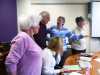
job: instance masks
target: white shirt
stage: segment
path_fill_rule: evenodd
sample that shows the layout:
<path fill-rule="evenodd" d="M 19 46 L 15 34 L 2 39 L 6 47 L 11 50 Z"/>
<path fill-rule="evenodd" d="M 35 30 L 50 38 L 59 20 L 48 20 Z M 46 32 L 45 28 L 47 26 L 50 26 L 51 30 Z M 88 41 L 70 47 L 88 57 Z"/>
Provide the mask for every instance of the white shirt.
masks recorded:
<path fill-rule="evenodd" d="M 86 49 L 86 38 L 83 38 L 79 40 L 72 43 L 72 48 L 78 50 L 82 50 Z M 84 28 L 80 28 L 78 27 L 74 30 L 75 34 L 81 35 L 80 34 L 84 36 L 85 34 L 86 36 L 86 32 Z"/>
<path fill-rule="evenodd" d="M 55 57 L 54 57 L 56 53 L 55 52 L 50 50 L 51 49 L 45 48 L 43 51 L 43 64 L 42 71 L 42 75 L 56 75 L 60 73 L 60 70 L 58 69 L 55 70 L 54 67 L 56 64 Z"/>

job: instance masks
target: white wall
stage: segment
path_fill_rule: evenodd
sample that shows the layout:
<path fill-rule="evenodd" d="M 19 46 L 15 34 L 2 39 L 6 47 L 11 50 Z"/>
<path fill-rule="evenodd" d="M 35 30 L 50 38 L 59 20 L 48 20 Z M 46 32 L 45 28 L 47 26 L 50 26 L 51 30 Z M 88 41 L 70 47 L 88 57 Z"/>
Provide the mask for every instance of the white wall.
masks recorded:
<path fill-rule="evenodd" d="M 33 3 L 87 3 L 91 1 L 92 0 L 32 0 Z"/>
<path fill-rule="evenodd" d="M 17 15 L 19 16 L 23 14 L 27 15 L 28 14 L 32 14 L 30 13 L 34 14 L 38 14 L 42 11 L 48 11 L 50 13 L 51 19 L 50 24 L 49 22 L 50 25 L 55 24 L 56 24 L 56 18 L 59 16 L 64 16 L 66 19 L 66 23 L 65 24 L 66 26 L 71 28 L 71 29 L 75 28 L 76 24 L 75 26 L 75 17 L 80 16 L 86 17 L 87 15 L 87 11 L 86 13 L 87 9 L 87 5 L 85 4 L 81 4 L 75 5 L 77 4 L 68 5 L 70 4 L 66 5 L 68 4 L 64 5 L 58 5 L 60 4 L 56 5 L 51 5 L 53 4 L 49 5 L 34 5 L 34 1 L 30 0 L 17 0 Z M 41 0 L 36 0 L 39 1 Z"/>
<path fill-rule="evenodd" d="M 72 28 L 72 29 L 76 26 L 75 23 L 75 19 L 74 21 L 75 17 L 80 16 L 86 17 L 86 11 L 85 13 L 86 9 L 86 5 L 69 5 L 65 4 L 67 5 L 32 5 L 32 10 L 30 10 L 34 13 L 38 14 L 42 11 L 48 11 L 49 12 L 51 17 L 51 22 L 50 20 L 49 26 L 54 25 L 56 25 L 56 20 L 58 16 L 63 16 L 67 19 L 66 20 L 65 26 L 68 27 Z"/>
<path fill-rule="evenodd" d="M 100 51 L 100 38 L 91 38 L 90 41 L 90 48 L 91 52 L 96 52 Z"/>
<path fill-rule="evenodd" d="M 32 12 L 30 12 L 31 8 L 31 1 L 33 0 L 17 0 L 17 17 L 21 16 L 22 15 L 28 15 Z M 19 29 L 19 25 L 18 27 L 18 31 L 21 31 Z"/>
<path fill-rule="evenodd" d="M 92 5 L 93 3 L 92 8 L 92 37 L 100 37 L 100 2 L 93 2 Z"/>

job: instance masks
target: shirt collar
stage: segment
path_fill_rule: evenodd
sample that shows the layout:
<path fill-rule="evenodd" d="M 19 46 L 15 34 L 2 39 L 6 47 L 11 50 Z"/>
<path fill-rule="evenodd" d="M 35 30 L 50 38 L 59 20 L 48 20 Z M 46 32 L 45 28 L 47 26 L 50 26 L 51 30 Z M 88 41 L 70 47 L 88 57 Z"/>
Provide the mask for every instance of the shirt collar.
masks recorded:
<path fill-rule="evenodd" d="M 56 54 L 56 52 L 51 50 L 50 48 L 49 50 L 52 54 L 54 57 Z"/>
<path fill-rule="evenodd" d="M 62 28 L 61 26 L 59 30 L 62 30 L 63 29 L 63 25 Z M 58 29 L 57 25 L 56 28 Z"/>
<path fill-rule="evenodd" d="M 57 55 L 56 54 L 56 52 L 55 51 L 51 51 L 53 56 Z"/>

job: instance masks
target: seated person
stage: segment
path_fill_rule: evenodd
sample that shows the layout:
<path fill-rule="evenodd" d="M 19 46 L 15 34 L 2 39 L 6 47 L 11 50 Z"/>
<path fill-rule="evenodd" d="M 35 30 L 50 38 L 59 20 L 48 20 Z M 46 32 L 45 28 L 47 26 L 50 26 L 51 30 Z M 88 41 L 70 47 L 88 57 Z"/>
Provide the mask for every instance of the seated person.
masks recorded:
<path fill-rule="evenodd" d="M 56 59 L 58 56 L 58 54 L 62 53 L 62 51 L 63 45 L 62 47 L 63 43 L 62 44 L 63 40 L 61 38 L 55 37 L 51 39 L 48 44 L 48 47 L 43 50 L 43 62 L 42 71 L 42 75 L 56 75 L 64 71 L 62 70 L 64 69 L 54 69 L 55 65 L 59 62 L 56 61 Z"/>

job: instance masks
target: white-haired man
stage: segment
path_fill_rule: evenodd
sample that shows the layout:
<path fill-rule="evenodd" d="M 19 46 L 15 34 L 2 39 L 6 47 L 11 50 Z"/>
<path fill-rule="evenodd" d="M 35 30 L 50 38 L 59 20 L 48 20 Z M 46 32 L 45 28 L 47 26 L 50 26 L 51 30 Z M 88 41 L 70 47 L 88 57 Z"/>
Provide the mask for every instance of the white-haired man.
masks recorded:
<path fill-rule="evenodd" d="M 42 18 L 39 24 L 40 27 L 39 32 L 38 34 L 34 35 L 34 38 L 36 42 L 42 49 L 46 48 L 47 35 L 48 31 L 47 28 L 47 24 L 50 20 L 50 14 L 46 11 L 42 11 L 40 14 L 40 15 Z"/>
<path fill-rule="evenodd" d="M 5 62 L 8 74 L 9 75 L 41 75 L 42 61 L 41 48 L 37 45 L 33 39 L 33 35 L 38 33 L 39 26 L 38 25 L 38 21 L 34 21 L 37 19 L 40 20 L 37 18 L 34 19 L 34 17 L 22 17 L 19 19 L 19 23 L 18 23 L 20 26 L 21 32 L 18 33 L 12 41 L 11 44 L 11 48 L 9 53 L 7 57 Z"/>

